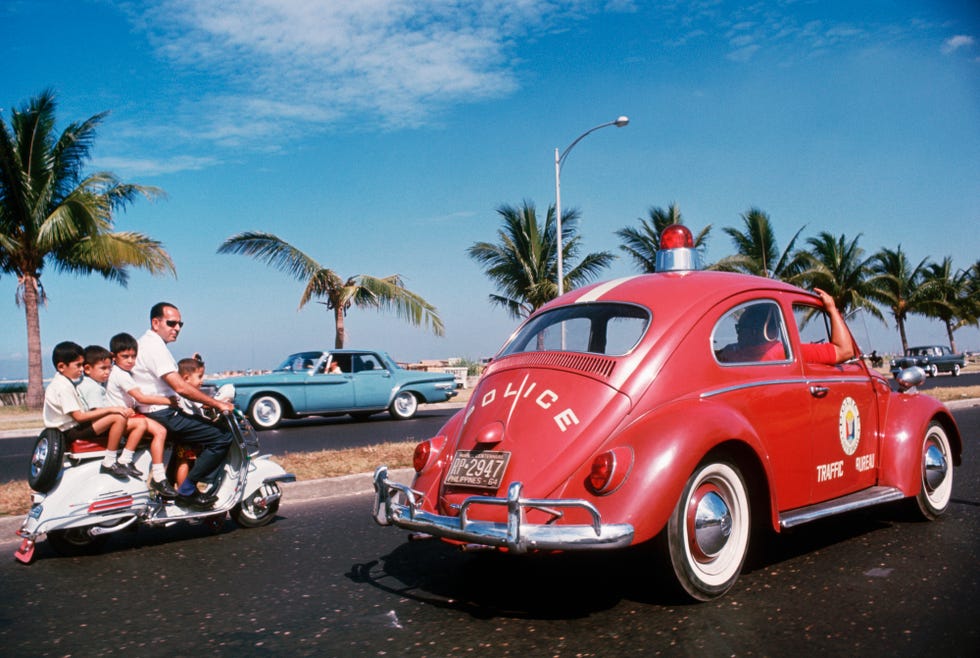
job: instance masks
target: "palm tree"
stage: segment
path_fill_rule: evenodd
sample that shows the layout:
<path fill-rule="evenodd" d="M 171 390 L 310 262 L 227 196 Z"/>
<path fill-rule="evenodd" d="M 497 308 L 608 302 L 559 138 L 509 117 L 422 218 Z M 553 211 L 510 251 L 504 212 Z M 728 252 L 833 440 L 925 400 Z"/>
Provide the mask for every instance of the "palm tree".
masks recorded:
<path fill-rule="evenodd" d="M 952 258 L 947 256 L 941 262 L 928 264 L 923 276 L 923 283 L 929 287 L 931 299 L 924 306 L 924 315 L 941 320 L 945 326 L 951 350 L 955 353 L 957 349 L 953 332 L 957 329 L 977 322 L 977 309 L 976 304 L 970 293 L 971 276 L 968 270 L 953 271 Z"/>
<path fill-rule="evenodd" d="M 664 229 L 673 224 L 683 224 L 683 219 L 677 205 L 673 203 L 666 209 L 652 206 L 648 211 L 648 218 L 639 218 L 640 227 L 627 227 L 616 231 L 616 235 L 624 242 L 619 247 L 632 258 L 641 272 L 650 273 L 655 272 L 656 254 L 659 249 L 661 235 Z M 710 224 L 699 232 L 695 239 L 695 248 L 703 251 L 706 246 L 707 238 L 712 228 Z"/>
<path fill-rule="evenodd" d="M 557 296 L 557 235 L 554 206 L 548 207 L 543 227 L 537 219 L 535 205 L 525 200 L 519 208 L 504 204 L 496 210 L 505 224 L 498 232 L 499 243 L 478 242 L 468 247 L 467 254 L 482 265 L 487 276 L 495 283 L 501 294 L 491 294 L 489 298 L 492 304 L 504 307 L 513 318 L 524 318 Z M 576 266 L 571 266 L 579 251 L 581 242 L 577 232 L 578 210 L 563 210 L 563 260 L 566 265 L 564 276 L 564 288 L 569 290 L 584 284 L 595 278 L 616 257 L 608 252 L 588 253 Z"/>
<path fill-rule="evenodd" d="M 882 249 L 872 257 L 872 270 L 873 276 L 869 282 L 872 289 L 872 297 L 890 310 L 897 323 L 901 340 L 903 353 L 907 350 L 908 346 L 905 324 L 909 314 L 922 312 L 929 299 L 930 287 L 922 282 L 928 259 L 924 259 L 912 268 L 900 244 L 896 250 Z"/>
<path fill-rule="evenodd" d="M 803 267 L 802 257 L 794 249 L 796 241 L 805 227 L 801 227 L 794 235 L 785 251 L 779 252 L 772 223 L 768 215 L 758 208 L 752 208 L 741 215 L 744 226 L 744 232 L 732 227 L 726 227 L 722 230 L 731 237 L 737 253 L 722 259 L 710 268 L 725 271 L 735 271 L 792 282 L 796 280 Z"/>
<path fill-rule="evenodd" d="M 315 298 L 325 298 L 324 305 L 333 312 L 335 325 L 335 348 L 342 349 L 346 341 L 345 316 L 351 306 L 387 311 L 393 309 L 397 316 L 417 327 L 425 324 L 437 336 L 444 336 L 444 325 L 435 307 L 404 287 L 401 275 L 395 274 L 380 278 L 364 274 L 355 275 L 345 279 L 332 270 L 323 266 L 295 247 L 274 235 L 260 232 L 244 232 L 229 238 L 218 248 L 217 253 L 241 254 L 251 256 L 305 283 L 306 286 L 300 300 L 299 309 Z"/>
<path fill-rule="evenodd" d="M 54 132 L 56 102 L 52 92 L 44 91 L 20 109 L 14 109 L 9 127 L 0 116 L 0 272 L 13 274 L 18 280 L 16 303 L 25 308 L 28 348 L 28 383 L 26 401 L 28 408 L 39 408 L 43 400 L 39 306 L 47 300 L 40 278 L 46 264 L 58 271 L 79 274 L 97 274 L 125 286 L 128 281 L 127 267 L 137 267 L 153 273 L 176 273 L 171 258 L 158 242 L 138 232 L 114 232 L 114 214 L 141 196 L 152 199 L 163 194 L 156 188 L 124 183 L 107 171 L 82 176 L 98 126 L 107 113 L 101 113 L 79 123 L 72 123 L 58 136 Z"/>
<path fill-rule="evenodd" d="M 858 246 L 860 234 L 849 242 L 844 234 L 836 237 L 827 232 L 821 232 L 817 236 L 808 239 L 809 251 L 801 254 L 805 267 L 798 277 L 809 287 L 819 287 L 834 298 L 836 306 L 846 318 L 852 310 L 862 309 L 884 322 L 884 316 L 874 302 L 872 297 L 874 292 L 870 284 L 872 257 L 864 258 L 864 250 Z"/>

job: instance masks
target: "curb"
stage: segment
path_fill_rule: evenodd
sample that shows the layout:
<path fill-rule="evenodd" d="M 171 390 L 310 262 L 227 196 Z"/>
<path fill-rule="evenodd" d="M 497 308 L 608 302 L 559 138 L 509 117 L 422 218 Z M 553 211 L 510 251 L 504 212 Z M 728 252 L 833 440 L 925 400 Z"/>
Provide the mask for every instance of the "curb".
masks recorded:
<path fill-rule="evenodd" d="M 373 490 L 373 473 L 362 473 L 323 479 L 302 481 L 281 484 L 285 503 L 324 499 L 364 494 Z M 22 524 L 24 516 L 0 516 L 0 543 L 11 541 L 19 541 L 15 534 Z M 392 469 L 388 474 L 393 481 L 410 485 L 414 476 L 414 469 L 410 468 Z M 369 515 L 365 510 L 365 519 Z"/>

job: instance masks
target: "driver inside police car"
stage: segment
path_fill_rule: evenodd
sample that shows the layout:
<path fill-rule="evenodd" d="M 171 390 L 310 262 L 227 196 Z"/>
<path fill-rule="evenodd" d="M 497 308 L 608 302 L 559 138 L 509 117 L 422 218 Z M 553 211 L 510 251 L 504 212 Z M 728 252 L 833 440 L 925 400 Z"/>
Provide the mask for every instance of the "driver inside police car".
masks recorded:
<path fill-rule="evenodd" d="M 772 302 L 760 302 L 747 307 L 741 312 L 736 323 L 737 342 L 726 346 L 716 354 L 720 362 L 761 362 L 782 360 L 786 358 L 785 342 L 782 336 L 780 316 L 777 305 Z M 805 362 L 829 365 L 836 365 L 853 357 L 855 353 L 846 326 L 833 298 L 823 290 L 814 287 L 814 294 L 821 299 L 830 322 L 830 342 L 801 343 L 802 358 Z"/>

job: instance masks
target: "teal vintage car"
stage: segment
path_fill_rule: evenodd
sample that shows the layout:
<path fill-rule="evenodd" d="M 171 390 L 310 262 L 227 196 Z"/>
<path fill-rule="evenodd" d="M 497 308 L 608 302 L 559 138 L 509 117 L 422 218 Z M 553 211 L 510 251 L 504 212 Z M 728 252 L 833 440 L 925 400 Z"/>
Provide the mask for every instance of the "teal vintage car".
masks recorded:
<path fill-rule="evenodd" d="M 445 402 L 456 395 L 456 383 L 453 374 L 407 370 L 401 367 L 384 351 L 344 349 L 339 350 L 299 352 L 289 355 L 272 373 L 221 378 L 206 382 L 215 386 L 234 385 L 236 406 L 246 411 L 253 424 L 258 428 L 271 429 L 287 418 L 349 414 L 357 420 L 387 410 L 394 419 L 409 419 L 415 415 L 419 404 Z"/>

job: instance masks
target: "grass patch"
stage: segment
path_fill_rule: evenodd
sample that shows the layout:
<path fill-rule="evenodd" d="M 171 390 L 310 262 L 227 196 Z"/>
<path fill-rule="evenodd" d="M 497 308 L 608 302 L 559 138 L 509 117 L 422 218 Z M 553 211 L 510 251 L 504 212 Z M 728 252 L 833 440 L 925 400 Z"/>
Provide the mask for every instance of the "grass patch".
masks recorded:
<path fill-rule="evenodd" d="M 931 396 L 941 401 L 945 402 L 968 399 L 980 398 L 980 386 L 970 386 L 966 387 L 942 387 L 923 391 L 923 393 Z"/>
<path fill-rule="evenodd" d="M 0 407 L 0 430 L 5 430 L 22 429 L 26 427 L 36 427 L 40 425 L 41 412 L 38 410 L 28 410 L 26 406 L 9 406 L 5 405 Z"/>

